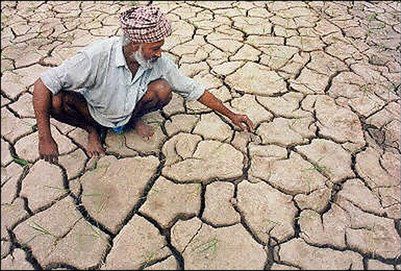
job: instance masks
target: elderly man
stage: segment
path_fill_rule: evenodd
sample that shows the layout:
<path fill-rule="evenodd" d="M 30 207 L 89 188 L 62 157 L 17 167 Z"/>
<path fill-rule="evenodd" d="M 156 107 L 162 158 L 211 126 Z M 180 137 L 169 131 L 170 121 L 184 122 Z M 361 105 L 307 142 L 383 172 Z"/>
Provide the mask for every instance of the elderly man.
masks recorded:
<path fill-rule="evenodd" d="M 101 131 L 109 127 L 119 134 L 129 128 L 134 128 L 139 135 L 145 138 L 152 136 L 153 130 L 139 119 L 146 113 L 163 108 L 172 99 L 172 90 L 181 95 L 187 100 L 197 100 L 201 103 L 229 118 L 232 122 L 243 130 L 253 130 L 253 124 L 247 116 L 234 113 L 224 106 L 214 95 L 207 91 L 197 82 L 181 74 L 176 66 L 172 61 L 162 54 L 162 48 L 164 41 L 172 32 L 170 23 L 155 5 L 131 8 L 122 13 L 120 19 L 124 34 L 123 38 L 115 37 L 95 42 L 82 50 L 69 60 L 64 61 L 62 65 L 48 70 L 35 82 L 33 94 L 33 104 L 37 121 L 39 136 L 39 153 L 41 158 L 52 163 L 57 162 L 58 154 L 58 146 L 51 134 L 50 125 L 50 115 L 61 122 L 85 129 L 88 133 L 88 141 L 87 152 L 89 156 L 105 154 L 100 135 Z"/>

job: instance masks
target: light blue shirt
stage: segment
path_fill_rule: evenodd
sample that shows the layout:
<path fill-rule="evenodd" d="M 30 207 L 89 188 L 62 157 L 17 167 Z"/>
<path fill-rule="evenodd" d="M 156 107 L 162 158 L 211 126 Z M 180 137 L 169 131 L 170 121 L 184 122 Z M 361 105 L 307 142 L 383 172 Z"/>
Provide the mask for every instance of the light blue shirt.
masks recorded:
<path fill-rule="evenodd" d="M 174 91 L 181 95 L 186 100 L 196 100 L 204 94 L 205 87 L 194 80 L 182 74 L 178 69 L 177 65 L 167 57 L 162 55 L 157 61 L 153 63 L 152 68 L 145 68 L 140 65 L 134 77 L 129 69 L 123 54 L 122 45 L 122 38 L 117 37 L 113 37 L 108 39 L 97 41 L 78 52 L 75 56 L 65 61 L 59 66 L 50 69 L 41 74 L 41 79 L 48 89 L 55 95 L 61 90 L 66 91 L 75 91 L 81 93 L 87 101 L 90 114 L 101 125 L 112 128 L 124 125 L 128 122 L 136 105 L 146 92 L 147 86 L 151 81 L 162 78 L 168 81 Z"/>

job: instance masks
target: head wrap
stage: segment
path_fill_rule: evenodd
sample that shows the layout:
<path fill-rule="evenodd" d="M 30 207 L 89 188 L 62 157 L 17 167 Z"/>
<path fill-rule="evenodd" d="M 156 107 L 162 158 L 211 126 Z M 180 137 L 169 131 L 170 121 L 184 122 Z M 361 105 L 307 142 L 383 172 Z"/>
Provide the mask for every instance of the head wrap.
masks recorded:
<path fill-rule="evenodd" d="M 124 32 L 132 42 L 141 43 L 147 43 L 156 42 L 161 40 L 170 35 L 172 31 L 171 24 L 160 10 L 159 8 L 153 5 L 148 6 L 134 7 L 122 13 L 121 12 L 120 21 Z"/>

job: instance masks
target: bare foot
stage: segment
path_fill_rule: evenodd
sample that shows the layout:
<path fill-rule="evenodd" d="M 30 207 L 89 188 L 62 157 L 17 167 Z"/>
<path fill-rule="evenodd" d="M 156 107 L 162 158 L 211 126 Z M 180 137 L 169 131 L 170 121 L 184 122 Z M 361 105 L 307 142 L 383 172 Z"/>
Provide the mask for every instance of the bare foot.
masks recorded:
<path fill-rule="evenodd" d="M 141 120 L 137 120 L 137 121 L 134 126 L 134 128 L 137 134 L 142 138 L 146 140 L 148 140 L 153 136 L 154 132 L 151 126 L 149 125 L 148 125 Z"/>
<path fill-rule="evenodd" d="M 88 133 L 88 143 L 87 150 L 88 154 L 90 157 L 95 156 L 97 156 L 105 154 L 105 151 L 101 143 L 99 135 L 97 131 L 95 130 L 94 130 Z"/>

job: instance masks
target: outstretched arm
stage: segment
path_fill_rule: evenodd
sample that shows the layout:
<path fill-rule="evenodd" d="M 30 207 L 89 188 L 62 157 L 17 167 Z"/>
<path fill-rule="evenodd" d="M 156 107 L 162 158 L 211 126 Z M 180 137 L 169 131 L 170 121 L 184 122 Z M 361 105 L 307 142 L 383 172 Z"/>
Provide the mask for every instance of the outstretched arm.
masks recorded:
<path fill-rule="evenodd" d="M 57 162 L 58 154 L 58 147 L 51 134 L 50 125 L 50 113 L 52 98 L 52 94 L 48 88 L 44 84 L 40 78 L 35 83 L 33 93 L 33 105 L 37 122 L 39 138 L 39 152 L 40 158 L 45 160 L 51 163 Z"/>
<path fill-rule="evenodd" d="M 213 110 L 218 112 L 222 114 L 231 120 L 235 125 L 239 127 L 244 131 L 253 131 L 254 129 L 254 125 L 250 119 L 245 115 L 237 114 L 228 109 L 222 102 L 211 93 L 209 91 L 205 90 L 204 94 L 198 99 L 199 102 L 212 109 Z"/>

